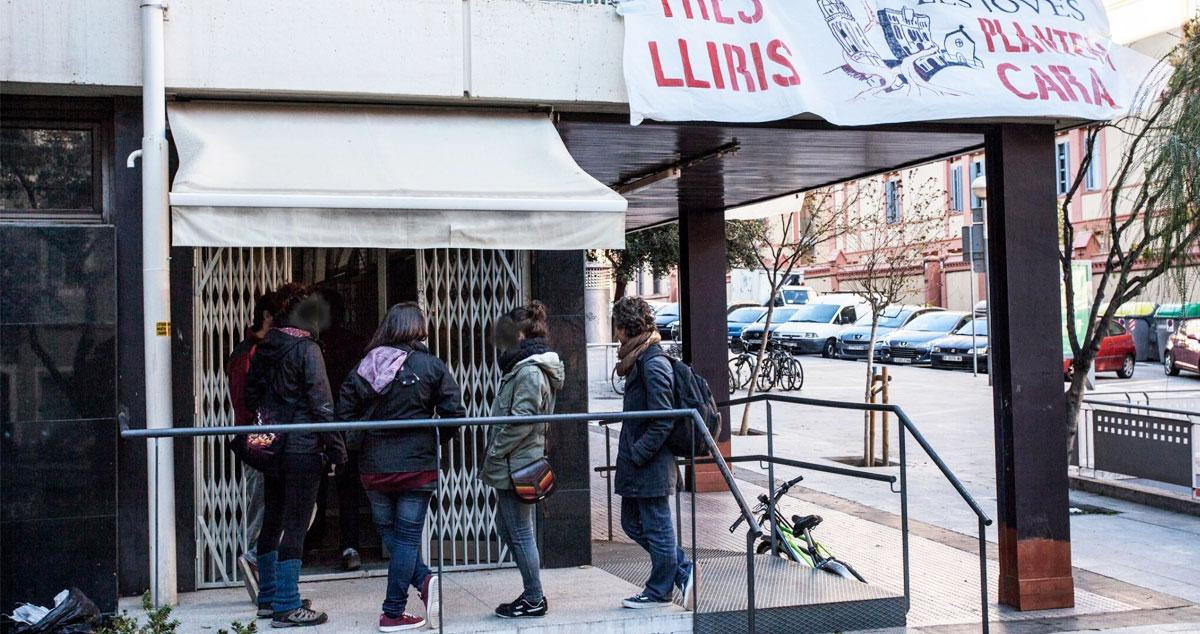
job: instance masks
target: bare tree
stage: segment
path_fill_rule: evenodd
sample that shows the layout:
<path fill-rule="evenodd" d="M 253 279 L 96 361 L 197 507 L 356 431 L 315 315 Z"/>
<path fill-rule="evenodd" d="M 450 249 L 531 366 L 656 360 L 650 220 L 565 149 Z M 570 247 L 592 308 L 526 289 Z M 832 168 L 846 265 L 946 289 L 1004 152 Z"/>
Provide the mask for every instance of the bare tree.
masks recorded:
<path fill-rule="evenodd" d="M 1142 92 L 1143 113 L 1088 129 L 1083 159 L 1064 196 L 1059 210 L 1061 230 L 1060 256 L 1066 310 L 1075 305 L 1076 294 L 1084 291 L 1076 288 L 1072 275 L 1077 220 L 1069 212 L 1087 177 L 1097 149 L 1097 139 L 1103 130 L 1123 141 L 1124 150 L 1103 197 L 1101 213 L 1107 235 L 1098 278 L 1082 333 L 1072 317 L 1066 320 L 1067 339 L 1071 350 L 1071 382 L 1066 394 L 1066 412 L 1069 429 L 1068 452 L 1073 448 L 1088 372 L 1118 307 L 1142 294 L 1154 280 L 1180 269 L 1198 256 L 1197 242 L 1200 238 L 1200 21 L 1195 20 L 1184 26 L 1182 41 L 1162 60 L 1173 67 L 1156 99 L 1148 81 Z"/>
<path fill-rule="evenodd" d="M 765 354 L 770 342 L 771 327 L 778 296 L 785 282 L 805 259 L 811 257 L 816 247 L 835 236 L 839 229 L 844 207 L 830 204 L 833 191 L 826 189 L 808 193 L 801 204 L 801 209 L 795 212 L 782 214 L 772 222 L 764 221 L 764 230 L 756 236 L 756 249 L 760 256 L 758 265 L 765 272 L 770 290 L 767 310 L 763 326 L 763 339 L 751 371 L 747 396 L 753 396 L 762 371 Z M 749 434 L 749 404 L 744 408 L 739 435 Z"/>
<path fill-rule="evenodd" d="M 864 402 L 870 402 L 875 368 L 875 346 L 880 319 L 886 309 L 918 291 L 927 248 L 943 237 L 944 227 L 941 219 L 944 208 L 944 193 L 938 192 L 933 179 L 920 179 L 916 170 L 911 170 L 898 179 L 871 180 L 852 185 L 866 202 L 866 213 L 859 220 L 856 250 L 863 254 L 852 274 L 846 290 L 858 296 L 867 304 L 871 319 L 870 335 L 868 339 Z M 871 437 L 869 413 L 864 411 L 864 461 L 868 461 L 871 451 L 866 439 Z"/>

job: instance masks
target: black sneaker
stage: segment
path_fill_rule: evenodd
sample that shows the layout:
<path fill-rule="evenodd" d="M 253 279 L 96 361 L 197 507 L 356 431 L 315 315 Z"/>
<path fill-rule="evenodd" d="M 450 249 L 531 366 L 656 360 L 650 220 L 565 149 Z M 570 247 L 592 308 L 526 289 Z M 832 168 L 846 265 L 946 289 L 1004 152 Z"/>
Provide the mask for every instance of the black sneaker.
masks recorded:
<path fill-rule="evenodd" d="M 542 617 L 546 615 L 548 610 L 548 601 L 544 596 L 539 602 L 533 603 L 524 598 L 519 598 L 513 602 L 500 605 L 495 611 L 496 615 L 502 618 L 527 618 Z"/>
<path fill-rule="evenodd" d="M 632 597 L 621 600 L 624 607 L 632 609 L 658 608 L 670 606 L 672 604 L 670 600 L 658 600 L 650 598 L 643 592 Z"/>
<path fill-rule="evenodd" d="M 259 605 L 256 614 L 258 619 L 272 618 L 275 614 L 270 604 L 266 604 L 264 605 Z M 310 609 L 312 604 L 310 599 L 303 599 L 301 608 Z"/>
<path fill-rule="evenodd" d="M 327 621 L 327 615 L 323 612 L 314 611 L 306 607 L 302 607 L 288 612 L 275 614 L 271 623 L 272 628 L 300 627 L 321 625 Z"/>

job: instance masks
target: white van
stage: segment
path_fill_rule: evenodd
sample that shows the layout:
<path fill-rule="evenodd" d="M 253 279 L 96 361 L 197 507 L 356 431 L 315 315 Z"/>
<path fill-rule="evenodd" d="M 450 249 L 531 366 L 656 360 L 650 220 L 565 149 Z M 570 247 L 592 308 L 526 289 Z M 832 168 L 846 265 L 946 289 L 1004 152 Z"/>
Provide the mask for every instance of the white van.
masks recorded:
<path fill-rule="evenodd" d="M 815 297 L 806 304 L 797 308 L 788 321 L 780 326 L 771 336 L 794 353 L 820 353 L 825 357 L 836 357 L 837 341 L 841 331 L 853 325 L 857 318 L 870 308 L 862 298 L 852 294 L 827 294 Z"/>
<path fill-rule="evenodd" d="M 784 285 L 780 289 L 776 298 L 776 306 L 793 305 L 801 305 L 809 303 L 813 301 L 819 296 L 819 292 L 811 287 L 795 285 Z"/>

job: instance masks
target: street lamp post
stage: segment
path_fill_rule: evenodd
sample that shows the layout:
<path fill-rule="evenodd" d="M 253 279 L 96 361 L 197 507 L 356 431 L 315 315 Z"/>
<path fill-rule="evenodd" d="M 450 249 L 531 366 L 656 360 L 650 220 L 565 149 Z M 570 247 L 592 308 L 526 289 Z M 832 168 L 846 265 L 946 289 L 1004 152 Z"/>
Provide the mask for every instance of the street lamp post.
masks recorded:
<path fill-rule="evenodd" d="M 983 237 L 984 257 L 983 255 L 985 284 L 985 315 L 990 326 L 991 321 L 990 316 L 991 305 L 990 288 L 990 276 L 988 256 L 988 243 L 985 220 L 986 214 L 987 185 L 985 176 L 979 175 L 971 183 L 971 190 L 973 195 L 981 201 L 981 213 L 979 218 L 972 218 L 973 224 L 978 223 L 984 233 Z M 989 327 L 987 335 L 988 349 L 987 361 L 988 367 L 988 385 L 992 385 L 990 336 L 991 330 Z"/>

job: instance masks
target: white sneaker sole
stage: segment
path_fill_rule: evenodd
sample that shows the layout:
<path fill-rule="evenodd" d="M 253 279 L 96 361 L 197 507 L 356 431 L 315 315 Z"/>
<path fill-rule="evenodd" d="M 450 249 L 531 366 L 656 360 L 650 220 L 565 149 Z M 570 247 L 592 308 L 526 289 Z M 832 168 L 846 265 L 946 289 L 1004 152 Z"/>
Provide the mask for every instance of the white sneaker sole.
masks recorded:
<path fill-rule="evenodd" d="M 440 580 L 437 574 L 433 574 L 430 579 L 428 591 L 428 601 L 426 605 L 426 620 L 430 628 L 439 628 L 440 604 Z"/>
<path fill-rule="evenodd" d="M 379 626 L 378 629 L 381 632 L 395 632 L 412 630 L 425 628 L 427 624 L 426 620 L 421 622 L 412 624 L 391 626 Z"/>
<path fill-rule="evenodd" d="M 625 608 L 634 609 L 646 609 L 663 608 L 672 605 L 670 601 L 647 603 L 634 602 L 627 600 L 622 600 L 622 604 Z"/>

